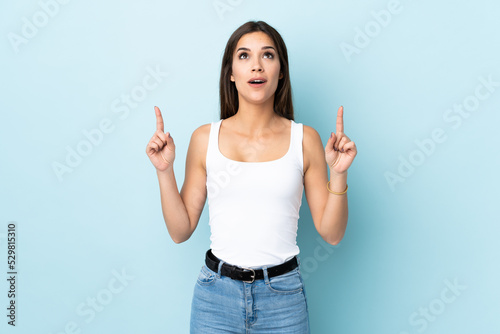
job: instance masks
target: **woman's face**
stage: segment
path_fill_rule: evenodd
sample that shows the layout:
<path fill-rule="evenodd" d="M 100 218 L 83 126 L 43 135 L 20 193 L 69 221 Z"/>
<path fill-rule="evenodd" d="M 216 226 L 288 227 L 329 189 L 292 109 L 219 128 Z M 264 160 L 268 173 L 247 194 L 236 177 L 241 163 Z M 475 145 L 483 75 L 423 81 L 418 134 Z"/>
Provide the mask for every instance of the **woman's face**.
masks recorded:
<path fill-rule="evenodd" d="M 248 103 L 259 104 L 267 101 L 268 99 L 273 98 L 279 81 L 283 76 L 280 72 L 280 63 L 276 48 L 270 37 L 266 34 L 262 32 L 253 32 L 243 35 L 240 39 L 233 54 L 231 81 L 235 82 L 241 105 L 241 99 L 245 99 Z M 265 83 L 257 84 L 249 83 L 256 78 L 262 78 Z"/>

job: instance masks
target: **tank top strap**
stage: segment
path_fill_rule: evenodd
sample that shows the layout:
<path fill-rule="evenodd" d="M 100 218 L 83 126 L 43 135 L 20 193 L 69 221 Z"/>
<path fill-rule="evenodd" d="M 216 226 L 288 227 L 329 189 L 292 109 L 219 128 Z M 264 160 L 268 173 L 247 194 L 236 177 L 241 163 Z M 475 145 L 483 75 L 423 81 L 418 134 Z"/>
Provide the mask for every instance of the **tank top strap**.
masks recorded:
<path fill-rule="evenodd" d="M 218 137 L 219 129 L 221 121 L 220 120 L 215 122 L 211 122 L 211 124 L 208 144 L 206 158 L 206 162 L 207 174 L 209 169 L 213 166 L 213 164 L 217 158 L 217 155 L 216 155 L 218 147 Z"/>
<path fill-rule="evenodd" d="M 291 152 L 293 157 L 298 163 L 303 175 L 303 124 L 301 123 L 295 123 L 292 119 L 292 137 L 291 135 L 292 143 L 292 152 Z"/>
<path fill-rule="evenodd" d="M 217 142 L 218 144 L 218 138 L 219 130 L 222 120 L 220 120 L 218 121 L 212 122 L 211 125 L 210 138 L 213 145 L 215 145 Z"/>

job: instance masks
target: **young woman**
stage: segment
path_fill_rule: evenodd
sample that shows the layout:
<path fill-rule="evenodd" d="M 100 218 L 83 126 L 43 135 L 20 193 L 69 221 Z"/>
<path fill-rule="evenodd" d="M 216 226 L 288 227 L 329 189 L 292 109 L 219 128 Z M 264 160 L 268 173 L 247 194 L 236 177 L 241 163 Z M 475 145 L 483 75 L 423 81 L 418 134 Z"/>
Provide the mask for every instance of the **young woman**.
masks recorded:
<path fill-rule="evenodd" d="M 357 153 L 356 145 L 345 135 L 343 127 L 343 107 L 338 108 L 336 132 L 331 134 L 324 149 L 319 135 L 313 128 L 294 121 L 294 116 L 286 46 L 279 33 L 263 21 L 249 21 L 238 28 L 228 40 L 222 60 L 220 83 L 221 120 L 200 126 L 193 132 L 187 153 L 184 185 L 179 193 L 174 174 L 175 144 L 169 132 L 165 133 L 161 112 L 156 106 L 157 129 L 147 146 L 146 152 L 156 169 L 159 182 L 163 214 L 169 234 L 177 244 L 188 240 L 196 228 L 206 200 L 208 198 L 211 247 L 207 252 L 194 289 L 191 310 L 191 333 L 309 333 L 309 319 L 305 288 L 299 267 L 299 249 L 296 243 L 296 234 L 302 195 L 304 189 L 315 227 L 325 241 L 335 246 L 343 238 L 348 218 L 347 188 L 347 171 Z M 330 178 L 328 182 L 327 165 L 330 170 Z"/>

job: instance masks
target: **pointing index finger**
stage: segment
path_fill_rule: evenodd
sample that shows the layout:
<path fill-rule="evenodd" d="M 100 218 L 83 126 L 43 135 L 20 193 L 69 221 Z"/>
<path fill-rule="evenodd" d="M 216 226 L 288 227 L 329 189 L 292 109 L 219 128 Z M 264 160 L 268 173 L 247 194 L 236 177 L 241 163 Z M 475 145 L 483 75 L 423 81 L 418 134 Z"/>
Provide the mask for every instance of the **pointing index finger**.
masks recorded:
<path fill-rule="evenodd" d="M 156 105 L 155 107 L 155 111 L 157 123 L 157 130 L 161 130 L 159 131 L 164 132 L 164 125 L 162 116 L 160 111 L 158 107 Z"/>
<path fill-rule="evenodd" d="M 344 133 L 343 118 L 343 106 L 341 106 L 338 110 L 336 126 L 336 129 L 337 133 L 340 132 Z"/>

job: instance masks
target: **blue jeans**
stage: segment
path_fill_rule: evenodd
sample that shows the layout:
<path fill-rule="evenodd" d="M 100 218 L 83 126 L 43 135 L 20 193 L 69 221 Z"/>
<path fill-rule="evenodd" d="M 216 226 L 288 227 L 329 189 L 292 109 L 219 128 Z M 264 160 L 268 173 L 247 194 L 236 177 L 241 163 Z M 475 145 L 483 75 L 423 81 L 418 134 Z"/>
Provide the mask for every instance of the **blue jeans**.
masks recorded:
<path fill-rule="evenodd" d="M 190 334 L 217 334 L 236 333 L 240 334 L 267 333 L 287 333 L 310 334 L 308 308 L 305 287 L 299 267 L 281 275 L 269 278 L 266 266 L 262 267 L 264 274 L 264 279 L 260 279 L 250 283 L 245 282 L 221 275 L 221 266 L 225 262 L 221 260 L 217 272 L 213 271 L 204 264 L 201 268 L 195 285 L 191 307 Z M 301 261 L 297 255 L 299 265 Z"/>

